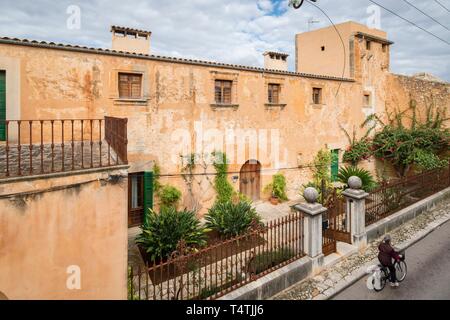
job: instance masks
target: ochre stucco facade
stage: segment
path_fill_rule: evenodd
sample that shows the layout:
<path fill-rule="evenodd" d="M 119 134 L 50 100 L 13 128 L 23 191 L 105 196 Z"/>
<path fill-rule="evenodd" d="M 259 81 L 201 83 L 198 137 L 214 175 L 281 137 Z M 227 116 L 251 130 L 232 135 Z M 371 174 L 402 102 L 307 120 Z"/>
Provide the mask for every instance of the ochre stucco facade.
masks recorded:
<path fill-rule="evenodd" d="M 4 39 L 0 41 L 0 69 L 6 69 L 7 74 L 12 73 L 19 85 L 17 99 L 6 108 L 20 107 L 18 111 L 10 112 L 21 119 L 100 118 L 107 116 L 128 117 L 128 156 L 131 173 L 151 170 L 155 161 L 160 166 L 162 174 L 179 174 L 182 167 L 179 156 L 193 152 L 206 153 L 216 150 L 226 151 L 231 162 L 229 171 L 238 172 L 247 160 L 256 159 L 262 164 L 261 197 L 264 188 L 278 168 L 290 168 L 308 165 L 320 148 L 345 150 L 349 143 L 340 126 L 350 132 L 355 128 L 359 136 L 365 131 L 359 126 L 370 113 L 382 113 L 394 103 L 402 108 L 408 107 L 410 93 L 417 87 L 432 89 L 420 91 L 420 96 L 438 95 L 440 103 L 449 109 L 449 84 L 429 83 L 389 73 L 389 59 L 390 43 L 383 31 L 370 29 L 354 22 L 338 26 L 345 36 L 347 68 L 342 79 L 341 66 L 334 60 L 343 58 L 336 54 L 325 65 L 319 56 L 309 60 L 312 69 L 302 69 L 302 62 L 297 71 L 312 73 L 319 70 L 322 75 L 315 75 L 153 56 L 27 42 Z M 121 71 L 142 74 L 142 98 L 133 100 L 119 99 L 118 88 L 118 75 Z M 232 80 L 232 107 L 216 107 L 214 99 L 214 79 Z M 297 198 L 300 187 L 310 179 L 311 172 L 307 169 L 281 170 L 288 178 L 288 196 Z M 196 201 L 201 203 L 201 214 L 214 201 L 215 193 L 208 178 L 198 178 L 194 188 Z M 326 54 L 341 52 L 337 43 L 335 49 L 331 43 L 339 40 L 332 27 L 302 35 L 326 41 Z M 185 181 L 180 177 L 162 178 L 162 182 L 176 185 L 183 190 L 182 206 L 192 206 Z M 281 86 L 280 105 L 268 105 L 267 87 L 270 82 Z M 300 52 L 314 52 L 305 46 L 309 43 L 314 49 L 319 42 L 300 42 L 301 36 L 297 36 L 298 54 L 303 62 Z M 247 143 L 247 150 L 239 149 L 239 139 L 255 136 L 257 142 Z M 322 100 L 319 105 L 312 102 L 313 87 L 321 89 Z M 196 172 L 215 172 L 211 166 L 206 170 L 197 165 Z M 271 142 L 271 136 L 279 137 L 277 145 Z M 420 109 L 424 104 L 424 99 L 416 99 Z M 370 95 L 370 104 L 365 104 L 364 95 Z M 235 190 L 239 190 L 239 181 L 234 181 Z M 369 39 L 371 43 L 369 50 L 366 43 Z M 233 138 L 225 139 L 226 134 Z"/>
<path fill-rule="evenodd" d="M 127 299 L 127 171 L 122 168 L 72 175 L 59 175 L 47 176 L 39 179 L 21 178 L 16 181 L 1 181 L 0 186 L 0 291 L 9 299 Z M 112 176 L 123 176 L 117 180 L 111 179 Z"/>

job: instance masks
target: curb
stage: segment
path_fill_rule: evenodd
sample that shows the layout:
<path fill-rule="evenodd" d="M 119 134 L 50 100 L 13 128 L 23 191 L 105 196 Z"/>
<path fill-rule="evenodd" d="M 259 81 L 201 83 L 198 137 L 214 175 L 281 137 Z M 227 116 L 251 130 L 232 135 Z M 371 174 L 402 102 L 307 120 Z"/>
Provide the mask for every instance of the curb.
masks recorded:
<path fill-rule="evenodd" d="M 351 286 L 362 278 L 367 274 L 366 271 L 368 267 L 378 262 L 376 258 L 366 264 L 355 272 L 356 274 L 353 276 L 348 277 L 348 279 L 344 279 L 341 284 L 337 284 L 335 288 L 334 287 L 328 295 L 324 293 L 311 300 L 327 300 L 332 298 L 339 293 Z M 450 221 L 450 214 L 446 214 L 442 218 L 437 220 L 430 223 L 428 227 L 421 232 L 419 232 L 417 236 L 405 242 L 398 246 L 398 250 L 404 250 L 420 241 L 421 240 L 444 224 Z"/>

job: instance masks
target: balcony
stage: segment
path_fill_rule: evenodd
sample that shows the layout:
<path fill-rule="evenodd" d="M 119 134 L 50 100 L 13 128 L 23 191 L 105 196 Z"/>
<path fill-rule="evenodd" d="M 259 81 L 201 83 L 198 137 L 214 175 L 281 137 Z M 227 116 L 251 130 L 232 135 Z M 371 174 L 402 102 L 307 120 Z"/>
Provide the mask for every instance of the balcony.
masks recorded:
<path fill-rule="evenodd" d="M 78 171 L 83 170 L 109 167 L 127 164 L 127 119 L 107 117 L 103 119 L 68 119 L 36 120 L 12 120 L 0 121 L 0 133 L 4 132 L 0 146 L 0 179 Z"/>

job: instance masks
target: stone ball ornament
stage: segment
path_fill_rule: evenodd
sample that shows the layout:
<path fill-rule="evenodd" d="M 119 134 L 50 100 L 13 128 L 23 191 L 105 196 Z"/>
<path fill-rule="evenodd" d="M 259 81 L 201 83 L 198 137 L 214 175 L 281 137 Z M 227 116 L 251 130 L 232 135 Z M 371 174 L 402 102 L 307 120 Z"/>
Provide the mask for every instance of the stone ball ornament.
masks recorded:
<path fill-rule="evenodd" d="M 305 189 L 303 195 L 305 199 L 308 203 L 316 203 L 319 197 L 319 193 L 318 192 L 315 188 L 311 187 L 309 187 Z"/>
<path fill-rule="evenodd" d="M 355 176 L 351 176 L 348 180 L 348 186 L 352 189 L 358 190 L 362 188 L 362 181 L 359 177 Z"/>

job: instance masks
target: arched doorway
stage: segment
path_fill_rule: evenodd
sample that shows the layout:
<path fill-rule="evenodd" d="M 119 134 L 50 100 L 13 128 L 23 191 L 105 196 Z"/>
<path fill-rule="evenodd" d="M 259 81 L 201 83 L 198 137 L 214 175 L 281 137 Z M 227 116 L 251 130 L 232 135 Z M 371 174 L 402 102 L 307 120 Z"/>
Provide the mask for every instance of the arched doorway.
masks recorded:
<path fill-rule="evenodd" d="M 254 201 L 260 199 L 260 176 L 261 164 L 256 160 L 248 160 L 242 167 L 240 171 L 240 193 L 244 194 L 249 198 Z"/>

